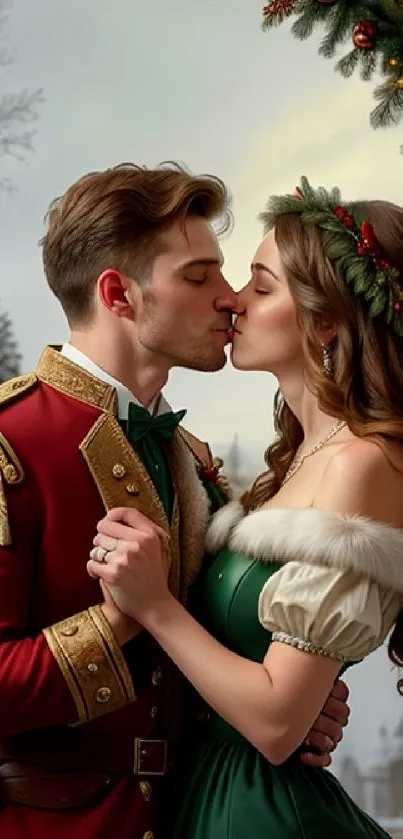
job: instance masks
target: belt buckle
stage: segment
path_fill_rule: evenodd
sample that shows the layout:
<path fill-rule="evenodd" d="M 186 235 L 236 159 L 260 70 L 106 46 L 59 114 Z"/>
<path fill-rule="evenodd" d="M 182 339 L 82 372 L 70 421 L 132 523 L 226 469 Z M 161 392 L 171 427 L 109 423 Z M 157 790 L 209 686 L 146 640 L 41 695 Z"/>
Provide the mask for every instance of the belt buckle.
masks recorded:
<path fill-rule="evenodd" d="M 166 740 L 158 740 L 135 738 L 134 743 L 134 766 L 133 768 L 134 774 L 141 776 L 162 776 L 166 773 L 167 765 L 167 760 L 168 744 Z"/>

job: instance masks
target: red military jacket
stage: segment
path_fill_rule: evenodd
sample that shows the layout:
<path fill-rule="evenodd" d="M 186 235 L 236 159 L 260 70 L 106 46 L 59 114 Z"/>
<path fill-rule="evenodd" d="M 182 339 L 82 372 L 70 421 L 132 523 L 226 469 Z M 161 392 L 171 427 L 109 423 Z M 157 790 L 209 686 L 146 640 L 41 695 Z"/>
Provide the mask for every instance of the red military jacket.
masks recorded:
<path fill-rule="evenodd" d="M 209 502 L 196 470 L 194 457 L 181 431 L 177 431 L 167 451 L 177 496 L 170 526 L 153 485 L 115 418 L 115 390 L 59 354 L 56 348 L 45 349 L 36 372 L 4 384 L 0 390 L 0 739 L 43 729 L 47 736 L 54 726 L 75 726 L 99 733 L 114 732 L 125 744 L 138 738 L 152 738 L 161 710 L 163 674 L 157 656 L 146 657 L 141 636 L 131 642 L 130 666 L 97 604 L 102 601 L 98 583 L 88 576 L 86 566 L 97 524 L 107 510 L 117 506 L 135 506 L 171 534 L 165 559 L 172 591 L 182 599 L 201 566 Z M 0 806 L 0 835 L 6 839 L 153 839 L 156 798 L 151 777 L 122 777 L 107 793 L 75 810 L 51 811 L 11 804 Z"/>

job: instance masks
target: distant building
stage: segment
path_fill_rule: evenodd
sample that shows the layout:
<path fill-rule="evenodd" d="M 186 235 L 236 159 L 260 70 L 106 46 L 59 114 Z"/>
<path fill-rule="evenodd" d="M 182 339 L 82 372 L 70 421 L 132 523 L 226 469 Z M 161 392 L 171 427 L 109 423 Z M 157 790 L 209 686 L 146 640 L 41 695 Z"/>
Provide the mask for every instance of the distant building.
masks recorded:
<path fill-rule="evenodd" d="M 228 478 L 234 491 L 237 496 L 242 495 L 252 484 L 256 477 L 256 468 L 250 464 L 248 457 L 243 452 L 239 440 L 239 436 L 236 432 L 233 439 L 226 453 L 223 454 L 224 466 L 223 471 Z"/>
<path fill-rule="evenodd" d="M 403 719 L 391 737 L 386 728 L 382 727 L 379 732 L 379 746 L 377 750 L 377 760 L 367 773 L 362 772 L 356 760 L 350 756 L 346 757 L 342 763 L 339 774 L 340 781 L 356 803 L 383 825 L 393 837 L 403 837 Z"/>

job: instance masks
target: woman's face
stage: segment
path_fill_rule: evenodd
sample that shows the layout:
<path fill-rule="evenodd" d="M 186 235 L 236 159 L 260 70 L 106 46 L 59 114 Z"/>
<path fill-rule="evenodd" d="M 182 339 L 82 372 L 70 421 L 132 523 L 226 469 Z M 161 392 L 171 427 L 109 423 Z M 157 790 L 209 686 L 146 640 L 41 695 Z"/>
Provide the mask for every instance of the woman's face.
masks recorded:
<path fill-rule="evenodd" d="M 295 303 L 290 293 L 281 262 L 273 230 L 264 237 L 253 258 L 251 279 L 239 296 L 240 303 L 244 308 L 243 313 L 237 318 L 232 348 L 232 363 L 237 369 L 255 371 L 268 371 L 277 376 L 291 371 L 296 368 L 301 369 L 302 361 L 301 339 L 297 321 Z"/>

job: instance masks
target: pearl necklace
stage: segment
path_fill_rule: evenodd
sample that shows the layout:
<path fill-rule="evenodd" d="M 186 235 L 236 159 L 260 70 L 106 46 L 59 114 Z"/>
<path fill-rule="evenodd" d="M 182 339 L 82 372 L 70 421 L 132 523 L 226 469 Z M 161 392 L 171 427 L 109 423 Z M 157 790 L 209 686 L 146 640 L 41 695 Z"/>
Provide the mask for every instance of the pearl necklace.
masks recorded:
<path fill-rule="evenodd" d="M 339 420 L 330 430 L 325 437 L 312 446 L 308 451 L 299 457 L 295 457 L 285 475 L 282 485 L 283 486 L 299 471 L 306 459 L 310 457 L 325 446 L 328 441 L 346 426 L 346 422 Z"/>

